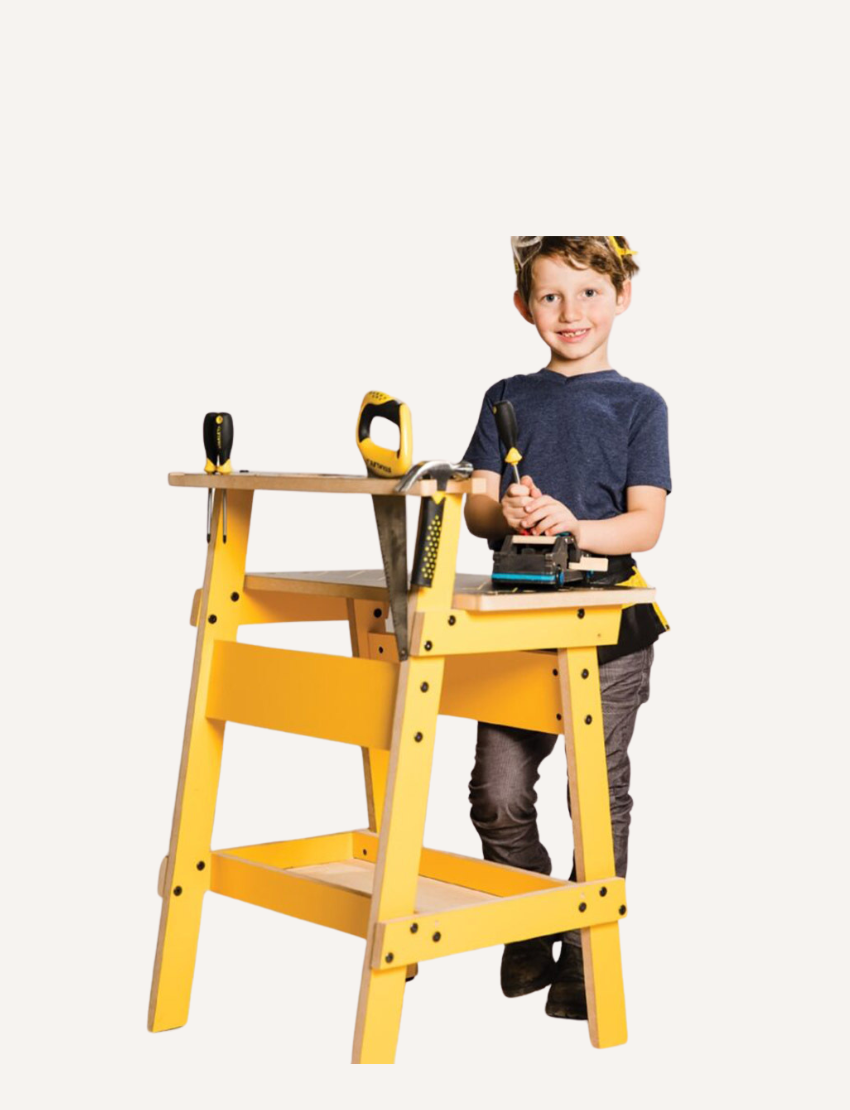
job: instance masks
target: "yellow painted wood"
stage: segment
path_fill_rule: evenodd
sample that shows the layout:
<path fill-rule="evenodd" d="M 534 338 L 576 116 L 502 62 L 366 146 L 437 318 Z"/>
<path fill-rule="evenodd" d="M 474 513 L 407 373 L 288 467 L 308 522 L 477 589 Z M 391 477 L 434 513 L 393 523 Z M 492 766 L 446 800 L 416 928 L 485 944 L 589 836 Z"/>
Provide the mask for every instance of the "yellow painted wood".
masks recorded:
<path fill-rule="evenodd" d="M 212 891 L 223 895 L 362 937 L 366 936 L 370 904 L 368 894 L 301 875 L 296 875 L 261 862 L 239 858 L 228 853 L 214 852 L 212 858 Z"/>
<path fill-rule="evenodd" d="M 400 664 L 386 800 L 381 825 L 374 888 L 354 1039 L 353 1056 L 354 1063 L 390 1063 L 394 1062 L 406 975 L 404 968 L 395 969 L 389 964 L 376 971 L 371 963 L 379 922 L 413 913 L 423 837 L 434 741 L 444 670 L 443 658 L 408 659 Z M 447 493 L 432 588 L 415 590 L 411 607 L 413 615 L 426 609 L 436 614 L 447 613 L 451 604 L 460 520 L 461 496 Z"/>
<path fill-rule="evenodd" d="M 524 728 L 555 732 L 561 731 L 561 697 L 555 652 L 507 652 L 489 655 L 460 655 L 447 657 L 440 709 L 441 715 L 449 715 Z M 369 637 L 369 657 L 392 661 L 398 658 L 393 633 L 371 633 Z"/>
<path fill-rule="evenodd" d="M 252 590 L 244 586 L 236 603 L 238 624 L 243 625 L 266 623 L 282 623 L 306 621 L 333 621 L 348 619 L 345 600 L 337 597 L 316 595 L 288 594 L 266 590 Z M 196 627 L 202 590 L 197 590 L 194 595 L 190 623 Z"/>
<path fill-rule="evenodd" d="M 397 667 L 369 660 L 286 650 L 231 642 L 217 644 L 213 659 L 212 676 L 207 702 L 207 714 L 213 718 L 377 748 L 388 748 L 391 740 L 392 711 L 397 679 Z"/>
<path fill-rule="evenodd" d="M 558 651 L 560 677 L 564 707 L 565 737 L 575 849 L 577 879 L 582 882 L 611 877 L 615 869 L 601 699 L 596 651 L 591 648 Z M 597 1048 L 626 1043 L 627 1032 L 618 925 L 612 923 L 582 929 L 582 943 L 591 1041 Z"/>
<path fill-rule="evenodd" d="M 147 1028 L 154 1032 L 183 1025 L 187 1021 L 204 892 L 209 888 L 211 855 L 210 844 L 221 763 L 224 723 L 207 719 L 205 712 L 215 644 L 235 638 L 238 626 L 235 607 L 229 595 L 242 587 L 253 493 L 234 491 L 228 499 L 228 543 L 221 543 L 221 493 L 215 495 L 212 522 L 213 538 L 208 550 L 186 725 L 165 879 L 163 903 L 154 966 Z"/>
<path fill-rule="evenodd" d="M 414 908 L 444 661 L 439 659 L 408 660 L 399 665 L 400 670 L 386 800 L 381 825 L 374 889 L 353 1048 L 353 1063 L 392 1063 L 395 1055 L 405 978 L 403 970 L 400 975 L 391 970 L 374 971 L 371 965 L 371 953 L 378 922 L 412 913 Z"/>
<path fill-rule="evenodd" d="M 458 655 L 447 658 L 440 713 L 509 726 L 552 732 L 561 732 L 561 699 L 556 655 L 552 653 L 515 651 L 486 655 Z"/>
<path fill-rule="evenodd" d="M 440 850 L 422 848 L 419 872 L 421 876 L 501 897 L 541 890 L 558 889 L 564 884 L 563 880 L 498 863 L 490 862 Z M 355 830 L 352 835 L 354 857 L 373 860 L 377 858 L 378 838 L 374 833 L 364 830 Z"/>
<path fill-rule="evenodd" d="M 368 658 L 382 658 L 386 661 L 398 662 L 396 636 L 385 633 L 388 602 L 376 603 L 372 600 L 346 599 L 353 656 Z M 369 829 L 378 832 L 384 803 L 389 762 L 389 751 L 365 748 L 362 751 Z M 386 641 L 381 651 L 377 646 L 373 652 L 372 637 L 380 634 Z"/>
<path fill-rule="evenodd" d="M 563 883 L 557 888 L 518 895 L 430 914 L 418 914 L 384 922 L 379 927 L 372 959 L 374 969 L 384 966 L 392 953 L 392 964 L 422 961 L 498 944 L 504 944 L 570 929 L 581 928 L 619 920 L 618 908 L 624 899 L 625 885 L 622 879 L 612 878 L 604 882 L 583 884 Z M 414 934 L 410 929 L 414 924 L 418 927 Z"/>
<path fill-rule="evenodd" d="M 482 612 L 457 610 L 419 613 L 414 620 L 411 638 L 411 654 L 426 655 L 425 643 L 432 643 L 431 652 L 446 655 L 471 654 L 487 654 L 496 652 L 541 649 L 562 646 L 569 647 L 589 645 L 596 646 L 617 643 L 621 612 L 620 607 L 597 607 L 592 609 L 574 609 L 520 610 L 500 612 Z M 448 617 L 454 617 L 454 624 L 449 623 Z"/>
<path fill-rule="evenodd" d="M 217 850 L 215 854 L 222 856 L 230 856 L 282 869 L 334 861 L 346 858 L 355 854 L 354 833 L 349 831 L 307 838 L 222 849 Z"/>

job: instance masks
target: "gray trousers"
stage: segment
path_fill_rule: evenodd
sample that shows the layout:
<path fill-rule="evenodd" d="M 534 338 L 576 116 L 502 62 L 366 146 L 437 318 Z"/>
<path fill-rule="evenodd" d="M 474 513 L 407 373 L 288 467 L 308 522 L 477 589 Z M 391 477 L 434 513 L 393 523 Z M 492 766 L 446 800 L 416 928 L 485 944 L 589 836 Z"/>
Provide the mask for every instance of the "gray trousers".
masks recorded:
<path fill-rule="evenodd" d="M 535 788 L 541 762 L 553 751 L 558 735 L 479 722 L 475 762 L 470 783 L 471 818 L 482 840 L 484 859 L 551 875 L 551 860 L 538 835 Z M 629 793 L 630 769 L 628 750 L 639 706 L 648 700 L 650 671 L 654 655 L 653 645 L 599 666 L 616 876 L 626 877 L 628 840 L 632 799 Z M 579 931 L 566 932 L 563 939 L 576 946 L 581 944 Z M 575 880 L 575 860 L 570 878 Z"/>

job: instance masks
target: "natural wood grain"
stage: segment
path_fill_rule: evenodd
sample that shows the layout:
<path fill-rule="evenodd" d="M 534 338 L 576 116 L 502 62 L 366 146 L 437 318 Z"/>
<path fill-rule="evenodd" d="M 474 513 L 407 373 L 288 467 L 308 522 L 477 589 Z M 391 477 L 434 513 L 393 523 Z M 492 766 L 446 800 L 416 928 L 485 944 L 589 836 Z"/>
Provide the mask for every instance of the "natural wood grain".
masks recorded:
<path fill-rule="evenodd" d="M 385 479 L 354 475 L 314 474 L 263 472 L 233 473 L 229 475 L 198 473 L 172 472 L 168 475 L 169 485 L 196 488 L 216 488 L 246 490 L 282 490 L 310 492 L 358 493 L 420 497 L 432 496 L 437 490 L 437 482 L 433 480 L 418 481 L 404 494 L 397 494 L 398 478 Z M 485 493 L 485 482 L 481 479 L 470 479 L 462 481 L 449 481 L 446 488 L 449 493 L 473 494 Z"/>
<path fill-rule="evenodd" d="M 510 592 L 493 590 L 490 577 L 486 575 L 456 574 L 455 579 L 452 608 L 481 611 L 503 611 L 560 608 L 585 608 L 646 603 L 654 601 L 655 588 L 603 587 L 586 587 L 549 591 L 524 591 Z M 310 593 L 331 596 L 357 598 L 386 602 L 388 597 L 383 570 L 329 570 L 325 571 L 257 573 L 246 574 L 245 587 L 252 590 L 276 590 L 292 593 Z"/>

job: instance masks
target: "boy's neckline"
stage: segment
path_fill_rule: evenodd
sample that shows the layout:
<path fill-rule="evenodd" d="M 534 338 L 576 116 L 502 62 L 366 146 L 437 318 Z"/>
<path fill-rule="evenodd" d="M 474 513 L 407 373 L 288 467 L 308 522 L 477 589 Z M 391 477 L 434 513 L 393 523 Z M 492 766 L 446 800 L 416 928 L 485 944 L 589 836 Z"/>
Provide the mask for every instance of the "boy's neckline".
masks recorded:
<path fill-rule="evenodd" d="M 539 374 L 549 374 L 568 382 L 583 379 L 589 379 L 593 378 L 597 379 L 601 377 L 606 378 L 613 376 L 620 377 L 619 373 L 614 369 L 610 369 L 595 371 L 589 371 L 572 375 L 566 375 L 547 367 L 538 371 Z"/>

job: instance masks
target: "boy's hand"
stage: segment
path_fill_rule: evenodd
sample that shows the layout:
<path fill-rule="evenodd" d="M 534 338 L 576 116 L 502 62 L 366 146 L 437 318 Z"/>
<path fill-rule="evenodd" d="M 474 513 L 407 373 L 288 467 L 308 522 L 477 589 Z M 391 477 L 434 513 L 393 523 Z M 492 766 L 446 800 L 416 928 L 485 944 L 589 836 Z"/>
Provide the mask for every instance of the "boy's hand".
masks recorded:
<path fill-rule="evenodd" d="M 520 525 L 536 535 L 556 535 L 562 532 L 572 532 L 579 544 L 579 533 L 578 521 L 572 512 L 562 503 L 547 495 L 543 495 L 535 485 L 531 492 L 531 497 L 526 501 Z"/>
<path fill-rule="evenodd" d="M 529 502 L 533 497 L 539 497 L 541 492 L 534 484 L 530 476 L 524 476 L 519 483 L 513 483 L 507 489 L 501 503 L 504 518 L 509 527 L 513 530 L 519 532 L 522 528 L 522 520 L 526 514 L 526 510 Z"/>

